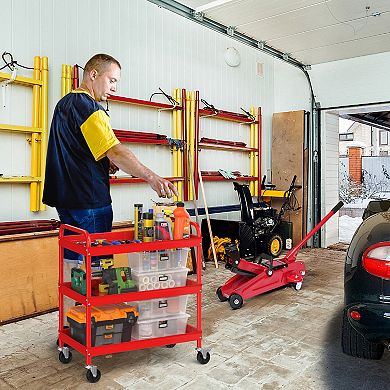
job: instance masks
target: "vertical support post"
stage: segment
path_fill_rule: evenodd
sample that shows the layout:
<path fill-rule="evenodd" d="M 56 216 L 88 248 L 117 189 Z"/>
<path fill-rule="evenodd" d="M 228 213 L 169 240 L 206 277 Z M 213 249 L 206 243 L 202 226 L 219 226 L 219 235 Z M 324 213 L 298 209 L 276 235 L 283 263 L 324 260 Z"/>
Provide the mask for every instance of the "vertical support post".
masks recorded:
<path fill-rule="evenodd" d="M 189 153 L 187 151 L 187 158 L 189 155 L 190 161 L 194 161 L 194 138 L 195 116 L 195 109 L 194 111 L 195 105 L 195 92 L 191 90 L 190 95 L 190 99 L 189 103 L 190 109 L 189 108 L 190 116 L 189 127 L 188 132 L 187 145 Z M 188 194 L 188 200 L 192 200 L 194 195 L 194 188 L 192 187 L 192 183 L 189 179 L 188 184 L 189 189 Z M 189 163 L 187 159 L 187 172 L 189 172 L 189 166 L 188 168 Z"/>
<path fill-rule="evenodd" d="M 194 134 L 195 132 L 194 138 L 195 136 L 194 143 L 194 157 L 192 161 L 193 161 L 194 171 L 194 194 L 195 199 L 198 199 L 198 188 L 199 184 L 198 169 L 198 165 L 199 143 L 199 125 L 200 121 L 199 114 L 199 91 L 195 91 L 195 108 L 194 113 L 195 121 Z"/>
<path fill-rule="evenodd" d="M 258 156 L 257 161 L 257 177 L 258 179 L 256 189 L 257 187 L 256 195 L 258 198 L 261 194 L 262 166 L 262 114 L 261 107 L 258 107 L 257 118 L 257 122 L 258 130 L 257 139 L 258 143 L 257 146 L 258 150 L 257 152 Z"/>
<path fill-rule="evenodd" d="M 255 162 L 255 152 L 251 151 L 249 154 L 250 162 L 250 176 L 255 176 L 255 168 L 254 170 Z M 250 126 L 250 147 L 253 148 L 255 147 L 255 123 L 251 123 Z M 250 192 L 252 196 L 255 196 L 255 181 L 250 181 L 249 186 Z M 255 107 L 250 107 L 250 114 L 254 116 L 255 115 L 254 108 Z"/>
<path fill-rule="evenodd" d="M 173 177 L 177 177 L 179 176 L 178 167 L 178 155 L 179 151 L 174 147 L 176 146 L 172 146 L 172 151 L 173 173 Z M 178 126 L 177 122 L 178 114 L 177 116 L 178 110 L 172 110 L 172 133 L 173 139 L 175 139 L 179 138 L 178 135 Z M 173 97 L 177 102 L 178 91 L 177 87 L 173 92 Z M 177 181 L 173 183 L 178 187 L 178 181 Z M 178 200 L 176 196 L 174 196 L 174 200 L 176 201 Z"/>
<path fill-rule="evenodd" d="M 181 91 L 181 103 L 182 109 L 180 114 L 179 112 L 180 118 L 180 127 L 178 127 L 178 136 L 180 133 L 180 138 L 182 141 L 182 147 L 178 155 L 178 166 L 181 177 L 184 177 L 184 180 L 179 183 L 179 195 L 181 200 L 185 199 L 185 192 L 187 188 L 186 175 L 185 166 L 186 168 L 186 160 L 185 156 L 186 148 L 186 143 L 184 137 L 185 132 L 186 134 L 187 118 L 187 99 L 186 101 L 187 92 L 184 88 Z"/>
<path fill-rule="evenodd" d="M 189 194 L 188 171 L 188 167 L 186 155 L 188 155 L 188 135 L 190 126 L 191 118 L 190 106 L 191 106 L 190 99 L 191 101 L 191 92 L 187 90 L 186 95 L 186 121 L 185 125 L 182 129 L 183 137 L 183 155 L 182 153 L 183 159 L 183 165 L 184 187 L 184 201 L 187 201 L 189 198 Z"/>
<path fill-rule="evenodd" d="M 39 174 L 40 178 L 39 187 L 39 210 L 43 211 L 47 208 L 42 202 L 43 191 L 45 174 L 46 158 L 47 145 L 48 133 L 48 78 L 49 74 L 48 61 L 48 57 L 42 57 L 41 66 L 41 78 L 42 82 L 41 93 L 41 117 L 40 126 L 42 130 L 41 134 L 40 151 L 40 170 Z"/>
<path fill-rule="evenodd" d="M 73 68 L 73 89 L 77 89 L 79 86 L 79 67 L 76 65 L 74 65 Z"/>
<path fill-rule="evenodd" d="M 64 64 L 62 64 L 61 75 L 61 97 L 65 96 L 66 92 L 66 65 Z"/>
<path fill-rule="evenodd" d="M 183 152 L 181 148 L 176 150 L 177 161 L 176 162 L 177 175 L 182 178 L 183 174 Z M 182 113 L 183 107 L 182 110 L 175 110 L 176 114 L 177 121 L 176 138 L 178 139 L 182 139 L 182 134 L 183 118 Z M 178 201 L 183 199 L 183 182 L 179 180 L 178 185 L 179 198 L 177 196 Z M 176 99 L 180 106 L 183 106 L 182 93 L 181 89 L 177 89 L 177 99 Z"/>
<path fill-rule="evenodd" d="M 31 137 L 31 176 L 35 178 L 38 177 L 39 165 L 39 158 L 38 160 L 40 146 L 39 143 L 39 133 L 32 132 Z M 40 113 L 39 109 L 41 90 L 41 86 L 37 85 L 34 85 L 32 95 L 32 128 L 39 128 L 40 122 Z M 38 185 L 37 181 L 30 184 L 30 211 L 34 212 L 39 210 Z M 40 81 L 41 77 L 40 74 L 41 60 L 39 56 L 34 56 L 34 63 L 33 78 Z"/>

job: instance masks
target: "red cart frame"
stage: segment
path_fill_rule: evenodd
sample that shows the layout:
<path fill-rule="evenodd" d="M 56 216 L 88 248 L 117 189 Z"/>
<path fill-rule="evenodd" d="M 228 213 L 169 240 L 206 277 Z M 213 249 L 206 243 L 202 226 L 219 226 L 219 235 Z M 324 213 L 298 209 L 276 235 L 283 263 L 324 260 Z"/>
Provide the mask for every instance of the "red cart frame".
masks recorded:
<path fill-rule="evenodd" d="M 169 345 L 191 341 L 196 341 L 198 354 L 197 358 L 200 363 L 204 364 L 208 362 L 210 358 L 209 350 L 202 348 L 202 286 L 201 247 L 202 239 L 200 229 L 198 224 L 191 222 L 191 226 L 196 230 L 196 235 L 191 235 L 189 239 L 158 241 L 146 243 L 137 243 L 103 246 L 91 246 L 95 240 L 104 239 L 111 242 L 115 240 L 134 240 L 134 231 L 108 232 L 90 234 L 86 231 L 67 224 L 61 225 L 59 235 L 59 282 L 58 286 L 59 300 L 59 316 L 58 343 L 60 354 L 60 361 L 67 364 L 71 358 L 70 346 L 86 357 L 87 379 L 91 382 L 97 382 L 100 378 L 100 372 L 92 363 L 92 357 L 102 355 L 153 347 Z M 191 247 L 196 248 L 196 281 L 187 279 L 185 286 L 165 289 L 98 296 L 91 296 L 91 257 L 96 256 L 135 252 L 163 250 L 180 248 Z M 95 306 L 150 299 L 171 297 L 191 294 L 196 294 L 196 311 L 197 317 L 196 326 L 187 324 L 186 333 L 142 340 L 135 340 L 114 344 L 91 347 L 91 306 Z M 81 344 L 70 336 L 70 330 L 64 327 L 64 295 L 78 302 L 86 307 L 86 345 Z M 64 282 L 64 247 L 85 256 L 86 275 L 86 295 L 82 295 L 71 288 L 71 282 Z M 65 235 L 66 229 L 75 234 Z"/>

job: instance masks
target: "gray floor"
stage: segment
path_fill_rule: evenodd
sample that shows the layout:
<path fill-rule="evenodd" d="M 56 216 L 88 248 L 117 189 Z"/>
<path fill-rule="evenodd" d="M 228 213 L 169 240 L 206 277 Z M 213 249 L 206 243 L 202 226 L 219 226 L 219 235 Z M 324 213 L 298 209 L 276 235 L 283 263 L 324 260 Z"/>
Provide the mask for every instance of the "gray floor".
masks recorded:
<path fill-rule="evenodd" d="M 340 325 L 343 296 L 343 251 L 317 249 L 300 251 L 298 258 L 305 261 L 308 272 L 301 291 L 287 287 L 248 300 L 240 310 L 233 311 L 228 304 L 219 302 L 215 296 L 215 289 L 233 275 L 222 266 L 216 271 L 210 262 L 204 275 L 204 296 L 203 313 L 204 345 L 212 348 L 210 362 L 205 366 L 196 362 L 195 342 L 181 344 L 172 349 L 156 348 L 93 358 L 93 362 L 102 371 L 102 379 L 96 384 L 90 384 L 85 380 L 84 358 L 74 351 L 72 363 L 65 365 L 60 363 L 55 345 L 57 312 L 0 327 L 0 388 L 51 389 L 166 389 L 299 389 L 390 389 L 388 382 L 390 364 L 388 351 L 381 361 L 369 361 L 352 358 L 342 354 L 340 350 Z M 194 306 L 192 301 L 188 312 L 194 313 Z"/>

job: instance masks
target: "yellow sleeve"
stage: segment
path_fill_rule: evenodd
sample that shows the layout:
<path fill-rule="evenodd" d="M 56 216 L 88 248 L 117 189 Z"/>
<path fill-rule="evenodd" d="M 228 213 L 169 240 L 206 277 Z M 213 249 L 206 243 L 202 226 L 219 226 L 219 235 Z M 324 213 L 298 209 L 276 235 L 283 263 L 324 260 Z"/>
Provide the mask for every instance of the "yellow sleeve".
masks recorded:
<path fill-rule="evenodd" d="M 83 135 L 96 161 L 97 161 L 106 156 L 107 151 L 112 147 L 120 143 L 120 142 L 116 137 L 110 125 L 108 115 L 101 110 L 98 110 L 91 114 L 84 123 L 80 127 Z"/>

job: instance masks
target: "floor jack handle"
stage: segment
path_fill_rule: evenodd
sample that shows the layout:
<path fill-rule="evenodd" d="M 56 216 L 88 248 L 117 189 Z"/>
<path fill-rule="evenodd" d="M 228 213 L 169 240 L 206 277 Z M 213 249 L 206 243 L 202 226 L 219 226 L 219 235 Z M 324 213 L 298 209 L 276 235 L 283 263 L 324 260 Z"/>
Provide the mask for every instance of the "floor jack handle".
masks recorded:
<path fill-rule="evenodd" d="M 343 205 L 344 204 L 341 200 L 337 205 L 333 207 L 331 211 L 308 233 L 301 241 L 288 252 L 283 260 L 288 263 L 295 261 L 297 253 L 308 240 L 327 222 Z"/>

